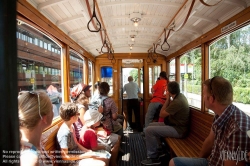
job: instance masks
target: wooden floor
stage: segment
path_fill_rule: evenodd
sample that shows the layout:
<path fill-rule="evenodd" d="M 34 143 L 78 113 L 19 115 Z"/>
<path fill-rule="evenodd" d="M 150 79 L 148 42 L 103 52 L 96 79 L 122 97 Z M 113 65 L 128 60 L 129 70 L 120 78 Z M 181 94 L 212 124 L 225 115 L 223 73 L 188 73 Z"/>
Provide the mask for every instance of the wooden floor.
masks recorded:
<path fill-rule="evenodd" d="M 142 160 L 146 159 L 147 155 L 147 153 L 145 141 L 141 134 L 137 132 L 129 132 L 124 131 L 124 136 L 122 140 L 121 147 L 124 150 L 125 154 L 119 158 L 118 162 L 118 166 L 138 166 L 142 165 L 141 162 Z M 162 165 L 168 166 L 168 160 L 166 156 L 162 161 Z"/>

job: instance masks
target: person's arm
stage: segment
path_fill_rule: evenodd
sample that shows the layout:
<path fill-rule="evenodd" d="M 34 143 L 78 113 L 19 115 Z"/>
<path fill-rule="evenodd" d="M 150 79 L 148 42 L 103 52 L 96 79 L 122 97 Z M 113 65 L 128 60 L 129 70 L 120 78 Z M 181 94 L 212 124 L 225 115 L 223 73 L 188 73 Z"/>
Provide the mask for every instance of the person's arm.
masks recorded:
<path fill-rule="evenodd" d="M 80 115 L 79 117 L 83 125 L 84 123 L 84 115 L 86 111 L 85 107 L 82 108 L 81 107 L 79 111 Z"/>
<path fill-rule="evenodd" d="M 210 132 L 208 136 L 205 140 L 202 146 L 201 153 L 200 151 L 199 157 L 202 158 L 207 158 L 211 153 L 214 142 L 214 138 L 215 136 L 213 131 L 211 127 Z"/>
<path fill-rule="evenodd" d="M 136 84 L 137 85 L 138 93 L 139 95 L 141 93 L 140 90 L 139 86 Z"/>
<path fill-rule="evenodd" d="M 169 114 L 166 110 L 170 103 L 170 96 L 168 91 L 166 94 L 166 100 L 160 111 L 159 117 L 164 118 L 168 116 L 169 116 Z"/>
<path fill-rule="evenodd" d="M 114 101 L 112 100 L 111 106 L 110 109 L 112 110 L 110 110 L 112 114 L 112 118 L 113 120 L 117 120 L 118 116 L 118 109 Z"/>
<path fill-rule="evenodd" d="M 84 152 L 87 152 L 92 151 L 84 147 L 80 144 L 79 143 L 76 138 L 76 136 L 74 128 L 73 127 L 73 132 L 74 140 L 78 147 L 78 148 Z"/>

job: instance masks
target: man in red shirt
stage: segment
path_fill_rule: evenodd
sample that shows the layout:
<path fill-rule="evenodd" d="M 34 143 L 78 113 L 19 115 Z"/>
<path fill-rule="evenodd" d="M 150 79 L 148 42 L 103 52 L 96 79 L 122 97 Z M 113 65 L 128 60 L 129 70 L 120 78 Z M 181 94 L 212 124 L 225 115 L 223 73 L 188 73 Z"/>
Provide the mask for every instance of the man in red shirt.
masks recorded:
<path fill-rule="evenodd" d="M 167 75 L 165 71 L 162 71 L 159 76 L 160 79 L 159 79 L 151 89 L 153 96 L 148 107 L 148 109 L 145 118 L 145 126 L 144 130 L 146 129 L 149 124 L 150 123 L 152 122 L 157 110 L 161 104 L 161 106 L 165 103 L 166 97 L 166 91 L 168 80 Z"/>

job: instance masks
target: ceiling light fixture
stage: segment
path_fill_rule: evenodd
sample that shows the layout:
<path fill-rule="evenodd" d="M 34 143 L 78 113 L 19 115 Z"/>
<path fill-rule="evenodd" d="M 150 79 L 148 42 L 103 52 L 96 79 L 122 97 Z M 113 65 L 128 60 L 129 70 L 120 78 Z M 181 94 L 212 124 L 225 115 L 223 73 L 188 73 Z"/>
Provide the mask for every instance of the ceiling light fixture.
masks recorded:
<path fill-rule="evenodd" d="M 130 20 L 134 22 L 134 26 L 137 27 L 138 25 L 138 23 L 141 19 L 141 13 L 134 13 L 130 14 Z"/>
<path fill-rule="evenodd" d="M 132 48 L 133 45 L 129 45 L 130 49 L 131 51 L 133 47 Z"/>
<path fill-rule="evenodd" d="M 130 41 L 128 43 L 130 50 L 134 49 L 133 48 L 134 42 Z"/>
<path fill-rule="evenodd" d="M 131 39 L 131 41 L 135 41 L 135 38 L 137 34 L 137 32 L 133 31 L 132 30 L 129 34 Z"/>

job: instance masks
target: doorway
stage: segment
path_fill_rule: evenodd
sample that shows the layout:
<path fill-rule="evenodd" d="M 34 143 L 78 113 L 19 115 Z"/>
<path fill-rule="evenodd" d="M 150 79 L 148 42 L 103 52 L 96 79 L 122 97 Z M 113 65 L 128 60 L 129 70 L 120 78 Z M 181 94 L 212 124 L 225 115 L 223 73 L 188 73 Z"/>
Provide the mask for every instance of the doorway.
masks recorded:
<path fill-rule="evenodd" d="M 127 100 L 128 100 L 126 92 L 123 92 L 123 88 L 125 84 L 129 83 L 128 81 L 128 77 L 131 76 L 133 77 L 133 82 L 137 83 L 140 89 L 140 93 L 138 95 L 138 102 L 140 110 L 140 122 L 142 127 L 143 125 L 143 120 L 144 122 L 143 115 L 143 103 L 142 105 L 143 97 L 143 88 L 144 90 L 143 83 L 143 60 L 139 59 L 135 59 L 131 60 L 123 60 L 122 66 L 121 69 L 121 86 L 122 96 L 121 94 L 122 102 L 122 110 L 123 114 L 125 117 L 124 124 L 123 128 L 126 129 L 128 124 L 127 121 Z M 135 126 L 135 116 L 133 110 L 132 113 L 132 126 L 130 127 L 134 128 Z"/>

